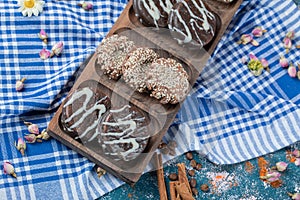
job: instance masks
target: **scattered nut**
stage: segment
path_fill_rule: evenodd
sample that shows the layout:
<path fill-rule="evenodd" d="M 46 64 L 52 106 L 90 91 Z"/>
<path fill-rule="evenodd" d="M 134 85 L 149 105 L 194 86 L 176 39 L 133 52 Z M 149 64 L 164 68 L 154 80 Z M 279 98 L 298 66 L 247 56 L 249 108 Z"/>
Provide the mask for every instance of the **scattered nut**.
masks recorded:
<path fill-rule="evenodd" d="M 189 170 L 188 173 L 190 176 L 195 176 L 195 170 Z"/>
<path fill-rule="evenodd" d="M 201 191 L 206 192 L 210 191 L 209 190 L 209 186 L 206 184 L 202 184 L 200 187 Z"/>
<path fill-rule="evenodd" d="M 192 188 L 192 192 L 194 196 L 197 196 L 198 194 L 198 190 L 196 188 Z"/>
<path fill-rule="evenodd" d="M 195 160 L 191 160 L 190 162 L 190 166 L 194 168 L 196 167 L 197 163 Z"/>
<path fill-rule="evenodd" d="M 195 169 L 199 171 L 202 167 L 202 164 L 198 163 L 197 162 Z"/>
<path fill-rule="evenodd" d="M 187 152 L 186 154 L 186 158 L 189 160 L 192 160 L 193 158 L 193 154 L 191 152 Z"/>
<path fill-rule="evenodd" d="M 194 188 L 196 187 L 197 183 L 196 179 L 192 178 L 191 178 L 189 182 L 191 187 Z"/>
<path fill-rule="evenodd" d="M 170 173 L 168 177 L 171 181 L 176 181 L 178 179 L 178 175 L 175 173 Z"/>

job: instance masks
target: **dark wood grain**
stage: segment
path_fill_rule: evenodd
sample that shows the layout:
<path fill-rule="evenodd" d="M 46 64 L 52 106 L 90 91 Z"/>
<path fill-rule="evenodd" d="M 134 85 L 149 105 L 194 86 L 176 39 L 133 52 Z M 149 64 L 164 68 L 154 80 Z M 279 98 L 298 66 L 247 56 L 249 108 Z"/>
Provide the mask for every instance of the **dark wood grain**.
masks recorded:
<path fill-rule="evenodd" d="M 74 84 L 70 92 L 84 85 L 99 83 L 108 96 L 113 99 L 113 104 L 126 101 L 142 109 L 148 116 L 150 120 L 151 134 L 147 147 L 142 154 L 133 161 L 128 163 L 121 161 L 117 162 L 105 156 L 101 149 L 86 146 L 72 138 L 62 130 L 60 123 L 60 117 L 63 103 L 59 108 L 52 119 L 48 127 L 49 134 L 62 143 L 86 157 L 93 162 L 127 183 L 132 185 L 137 182 L 145 168 L 151 159 L 162 138 L 172 123 L 180 107 L 180 103 L 175 105 L 167 104 L 163 105 L 157 100 L 148 96 L 148 94 L 135 92 L 127 85 L 122 80 L 118 81 L 110 80 L 100 69 L 97 63 L 97 56 L 95 53 L 91 58 L 79 77 Z M 145 29 L 133 12 L 131 0 L 126 7 L 108 34 L 108 36 L 116 33 L 126 35 L 141 46 L 145 46 L 153 48 L 161 57 L 171 57 L 182 63 L 188 74 L 191 87 L 195 82 L 213 51 L 220 40 L 236 11 L 242 2 L 242 0 L 237 0 L 232 3 L 227 4 L 221 3 L 211 0 L 206 0 L 213 12 L 218 16 L 217 27 L 217 32 L 212 41 L 202 49 L 188 49 L 177 44 L 175 40 L 169 35 L 153 29 Z"/>

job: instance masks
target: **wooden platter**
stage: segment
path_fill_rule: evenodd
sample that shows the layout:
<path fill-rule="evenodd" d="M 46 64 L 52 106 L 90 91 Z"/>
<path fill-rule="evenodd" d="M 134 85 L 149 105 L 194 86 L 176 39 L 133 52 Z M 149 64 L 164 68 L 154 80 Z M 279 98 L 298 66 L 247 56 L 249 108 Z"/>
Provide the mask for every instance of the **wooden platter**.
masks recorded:
<path fill-rule="evenodd" d="M 64 103 L 58 109 L 47 128 L 50 135 L 67 146 L 78 152 L 110 173 L 131 185 L 137 182 L 169 127 L 172 123 L 180 107 L 180 103 L 176 104 L 162 104 L 157 100 L 149 96 L 149 94 L 136 92 L 121 80 L 117 81 L 109 79 L 103 72 L 97 62 L 97 55 L 95 54 L 84 63 L 87 63 L 80 76 L 76 81 L 71 89 L 70 94 L 74 91 L 80 88 L 92 85 L 101 87 L 102 91 L 110 98 L 114 106 L 128 104 L 133 105 L 142 110 L 149 119 L 149 133 L 151 136 L 144 151 L 135 159 L 131 161 L 117 161 L 112 159 L 103 152 L 102 148 L 91 145 L 84 144 L 72 137 L 63 130 L 61 123 L 61 116 Z M 217 17 L 217 31 L 212 41 L 201 49 L 182 46 L 175 41 L 168 30 L 162 29 L 158 30 L 153 28 L 144 27 L 136 16 L 132 7 L 132 0 L 131 0 L 126 7 L 108 34 L 108 36 L 115 34 L 126 35 L 130 40 L 134 41 L 137 45 L 151 48 L 157 52 L 160 57 L 170 57 L 180 62 L 188 73 L 190 86 L 192 87 L 205 65 L 208 58 L 215 48 L 225 31 L 236 11 L 242 2 L 242 0 L 235 0 L 230 3 L 224 3 L 214 0 L 205 0 L 208 5 Z"/>

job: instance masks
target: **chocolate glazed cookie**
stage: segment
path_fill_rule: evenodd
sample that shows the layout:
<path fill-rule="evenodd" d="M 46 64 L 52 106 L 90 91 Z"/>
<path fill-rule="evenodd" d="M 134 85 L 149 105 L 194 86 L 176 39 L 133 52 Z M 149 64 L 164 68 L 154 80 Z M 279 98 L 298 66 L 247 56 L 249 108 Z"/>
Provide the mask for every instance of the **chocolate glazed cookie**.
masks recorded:
<path fill-rule="evenodd" d="M 104 153 L 115 160 L 129 161 L 134 159 L 143 152 L 148 142 L 150 136 L 148 128 L 149 118 L 140 110 L 136 107 L 130 105 L 126 105 L 115 109 L 111 109 L 105 116 L 99 125 L 97 129 L 99 133 L 98 140 L 103 149 Z"/>
<path fill-rule="evenodd" d="M 185 0 L 176 4 L 175 4 L 170 13 L 168 22 L 170 30 L 177 32 L 175 39 L 180 43 L 178 44 L 190 43 L 197 46 L 204 46 L 210 42 L 214 36 L 216 27 L 216 17 L 209 9 L 202 0 Z"/>
<path fill-rule="evenodd" d="M 173 6 L 178 0 L 134 0 L 133 3 L 133 8 L 135 13 L 140 19 L 141 23 L 142 23 L 147 26 L 156 27 L 167 27 L 168 16 Z"/>
<path fill-rule="evenodd" d="M 96 87 L 91 88 L 89 87 L 84 87 L 76 90 L 68 96 L 63 107 L 61 118 L 61 123 L 64 131 L 68 133 L 72 137 L 76 139 L 80 138 L 83 143 L 89 142 L 96 138 L 96 129 L 98 122 L 101 118 L 104 113 L 110 108 L 111 103 L 109 98 L 105 94 L 101 92 L 100 88 Z"/>

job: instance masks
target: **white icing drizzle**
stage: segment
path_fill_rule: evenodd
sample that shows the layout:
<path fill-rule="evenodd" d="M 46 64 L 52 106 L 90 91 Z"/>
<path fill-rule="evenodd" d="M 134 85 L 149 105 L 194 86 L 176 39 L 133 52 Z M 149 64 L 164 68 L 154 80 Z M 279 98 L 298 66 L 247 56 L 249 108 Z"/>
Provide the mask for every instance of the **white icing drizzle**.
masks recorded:
<path fill-rule="evenodd" d="M 161 14 L 158 8 L 155 4 L 153 0 L 149 0 L 149 4 L 147 4 L 146 0 L 144 0 L 139 2 L 142 2 L 144 7 L 152 18 L 153 18 L 154 23 L 157 28 L 158 26 L 157 22 L 160 18 Z M 139 5 L 139 9 L 141 9 L 140 3 Z"/>
<path fill-rule="evenodd" d="M 102 114 L 106 112 L 106 106 L 103 104 L 98 104 L 103 101 L 107 98 L 106 96 L 96 102 L 91 108 L 87 109 L 87 106 L 89 102 L 93 95 L 93 91 L 88 88 L 84 88 L 79 91 L 74 93 L 73 93 L 72 97 L 68 100 L 64 106 L 63 105 L 64 108 L 74 103 L 75 101 L 83 96 L 85 96 L 83 104 L 80 108 L 65 120 L 66 123 L 70 122 L 72 119 L 81 114 L 83 114 L 82 115 L 78 121 L 77 121 L 68 128 L 68 130 L 71 130 L 81 125 L 84 121 L 87 116 L 91 115 L 94 111 L 98 110 L 98 117 L 90 126 L 85 129 L 86 130 L 77 137 L 82 138 L 88 134 L 91 130 L 95 129 L 98 123 L 98 122 L 101 118 Z M 95 133 L 94 134 L 88 141 L 92 141 L 96 136 Z"/>
<path fill-rule="evenodd" d="M 148 136 L 136 136 L 132 137 L 135 132 L 140 132 L 138 133 L 144 132 L 146 131 L 146 127 L 142 126 L 144 127 L 137 128 L 137 121 L 141 121 L 145 120 L 145 117 L 138 118 L 132 119 L 132 115 L 130 112 L 129 114 L 123 117 L 116 119 L 116 122 L 103 122 L 102 125 L 105 125 L 115 127 L 127 127 L 121 132 L 111 132 L 101 133 L 105 136 L 109 136 L 113 140 L 107 141 L 103 141 L 103 146 L 105 149 L 105 145 L 116 145 L 124 143 L 128 143 L 132 144 L 132 147 L 126 151 L 122 152 L 106 152 L 106 154 L 115 155 L 121 155 L 123 159 L 123 160 L 128 161 L 132 156 L 129 154 L 134 153 L 135 153 L 139 147 L 139 142 L 138 144 L 137 140 L 144 140 L 150 137 Z M 129 105 L 126 105 L 122 107 L 123 108 L 109 111 L 112 113 L 119 113 L 130 107 Z"/>
<path fill-rule="evenodd" d="M 196 9 L 200 12 L 202 16 L 200 17 L 193 13 L 185 0 L 181 2 L 184 6 L 188 12 L 190 14 L 191 18 L 189 22 L 187 22 L 183 19 L 178 10 L 174 9 L 172 9 L 171 14 L 171 20 L 174 16 L 173 17 L 174 13 L 178 19 L 179 22 L 183 25 L 185 32 L 177 28 L 170 25 L 169 26 L 170 29 L 179 33 L 184 36 L 184 37 L 183 41 L 177 38 L 176 39 L 179 43 L 180 44 L 184 43 L 188 43 L 192 41 L 192 35 L 191 31 L 188 26 L 187 23 L 191 24 L 192 29 L 200 44 L 203 45 L 203 43 L 200 39 L 200 37 L 199 33 L 197 33 L 195 25 L 196 26 L 201 30 L 203 30 L 206 32 L 211 32 L 211 34 L 215 34 L 214 33 L 213 27 L 209 24 L 208 19 L 208 18 L 214 21 L 215 17 L 212 13 L 207 10 L 203 2 L 200 0 L 196 2 L 195 0 L 191 0 Z M 202 22 L 202 25 L 200 26 L 195 19 L 196 19 Z M 200 6 L 196 3 L 200 1 Z"/>

